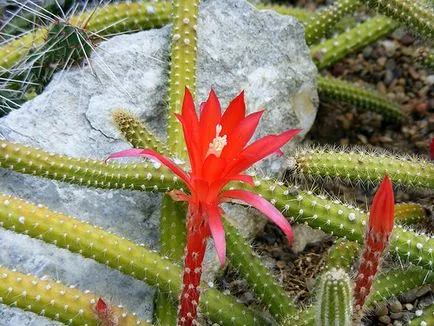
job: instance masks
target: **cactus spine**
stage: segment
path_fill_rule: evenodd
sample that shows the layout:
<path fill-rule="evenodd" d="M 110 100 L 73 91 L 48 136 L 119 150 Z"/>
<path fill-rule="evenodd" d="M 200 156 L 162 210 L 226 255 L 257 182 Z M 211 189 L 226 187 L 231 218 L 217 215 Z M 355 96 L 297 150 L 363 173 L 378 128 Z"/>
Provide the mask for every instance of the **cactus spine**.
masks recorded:
<path fill-rule="evenodd" d="M 298 172 L 305 176 L 331 178 L 336 178 L 348 182 L 376 183 L 380 181 L 385 174 L 389 175 L 395 184 L 411 187 L 416 187 L 434 189 L 434 165 L 427 161 L 421 158 L 411 158 L 397 157 L 391 154 L 370 152 L 353 149 L 338 150 L 323 148 L 313 148 L 309 149 L 301 149 L 295 156 Z"/>
<path fill-rule="evenodd" d="M 248 282 L 259 299 L 265 304 L 267 309 L 278 322 L 284 321 L 296 311 L 294 302 L 287 295 L 282 288 L 276 282 L 262 263 L 254 254 L 251 248 L 227 219 L 223 220 L 227 245 L 228 257 L 229 261 L 236 269 Z"/>
<path fill-rule="evenodd" d="M 7 195 L 0 194 L 0 226 L 18 233 L 22 233 L 76 253 L 111 267 L 135 278 L 157 287 L 177 301 L 181 285 L 180 277 L 182 268 L 139 245 L 94 226 L 59 213 L 55 213 L 40 205 L 34 205 Z M 203 313 L 216 322 L 238 325 L 254 325 L 267 323 L 263 318 L 236 302 L 235 298 L 220 293 L 214 289 L 209 289 L 203 284 L 204 292 L 202 293 L 201 308 Z"/>
<path fill-rule="evenodd" d="M 309 20 L 305 24 L 305 35 L 306 41 L 309 46 L 316 43 L 329 32 L 332 27 L 341 19 L 346 15 L 351 13 L 355 10 L 362 4 L 357 0 L 338 0 L 328 7 L 311 16 Z"/>
<path fill-rule="evenodd" d="M 342 269 L 333 269 L 326 272 L 321 276 L 318 289 L 317 300 L 317 306 L 316 325 L 321 326 L 338 325 L 343 326 L 347 326 L 351 325 L 352 305 L 352 299 L 351 282 L 347 273 Z"/>
<path fill-rule="evenodd" d="M 374 91 L 349 83 L 345 81 L 330 77 L 323 77 L 319 76 L 317 80 L 318 84 L 318 91 L 322 101 L 324 99 L 335 101 L 339 101 L 351 104 L 359 108 L 375 112 L 383 116 L 387 120 L 399 123 L 405 119 L 405 114 L 398 105 L 385 97 Z"/>
<path fill-rule="evenodd" d="M 180 113 L 185 86 L 189 89 L 194 98 L 195 93 L 197 37 L 196 32 L 199 0 L 175 0 L 173 4 L 173 18 L 170 73 L 169 78 L 169 105 L 167 129 L 168 136 L 167 139 L 171 152 L 182 157 L 185 152 L 185 146 L 182 135 L 182 129 L 181 125 L 175 116 L 175 113 Z"/>
<path fill-rule="evenodd" d="M 69 325 L 101 325 L 101 321 L 96 312 L 95 305 L 98 298 L 87 291 L 84 293 L 73 287 L 68 287 L 57 282 L 47 279 L 42 279 L 26 274 L 0 267 L 0 303 L 27 310 L 46 317 L 63 322 Z M 121 308 L 115 306 L 110 308 L 111 317 L 119 326 L 150 325 L 137 319 L 134 315 L 127 313 Z"/>
<path fill-rule="evenodd" d="M 362 0 L 366 5 L 384 15 L 390 17 L 408 27 L 409 29 L 418 33 L 422 36 L 432 41 L 434 38 L 434 11 L 427 4 L 422 1 L 408 0 Z"/>
<path fill-rule="evenodd" d="M 388 18 L 383 16 L 375 16 L 339 35 L 314 46 L 310 48 L 312 57 L 319 70 L 325 69 L 337 62 L 346 56 L 356 51 L 361 49 L 392 32 L 398 26 L 395 22 Z"/>

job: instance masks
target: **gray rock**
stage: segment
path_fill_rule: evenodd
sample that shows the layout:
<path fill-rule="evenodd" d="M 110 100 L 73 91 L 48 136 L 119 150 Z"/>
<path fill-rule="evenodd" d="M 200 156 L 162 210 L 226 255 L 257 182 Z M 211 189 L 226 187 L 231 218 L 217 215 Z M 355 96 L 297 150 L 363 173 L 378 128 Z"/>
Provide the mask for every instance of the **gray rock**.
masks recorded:
<path fill-rule="evenodd" d="M 0 134 L 9 140 L 76 157 L 103 159 L 113 152 L 128 148 L 111 122 L 111 111 L 120 107 L 130 110 L 142 118 L 158 136 L 164 137 L 165 107 L 170 27 L 129 35 L 119 36 L 100 44 L 92 55 L 89 66 L 57 74 L 43 93 L 0 121 Z M 263 107 L 267 109 L 258 134 L 275 133 L 290 128 L 302 128 L 307 132 L 315 118 L 317 97 L 314 83 L 316 71 L 304 42 L 303 29 L 292 17 L 284 17 L 268 11 L 260 12 L 241 0 L 209 0 L 202 3 L 198 32 L 199 42 L 197 104 L 205 99 L 211 87 L 215 89 L 224 107 L 243 88 L 246 92 L 248 111 L 254 111 Z M 160 195 L 134 192 L 91 190 L 0 170 L 0 191 L 43 204 L 55 210 L 85 220 L 151 248 L 158 249 L 158 222 Z M 144 319 L 151 319 L 154 289 L 106 267 L 33 239 L 5 231 L 0 231 L 0 264 L 39 276 L 48 275 L 67 284 L 76 284 L 81 290 L 88 289 L 107 298 L 112 298 Z M 51 325 L 50 322 L 1 306 L 0 313 L 3 322 L 12 326 L 18 319 L 20 325 Z M 243 217 L 236 220 L 244 231 L 247 227 L 241 222 L 249 217 L 249 210 L 237 210 L 235 215 Z M 273 160 L 280 163 L 273 166 L 270 162 L 260 167 L 267 173 L 278 170 L 281 160 Z"/>

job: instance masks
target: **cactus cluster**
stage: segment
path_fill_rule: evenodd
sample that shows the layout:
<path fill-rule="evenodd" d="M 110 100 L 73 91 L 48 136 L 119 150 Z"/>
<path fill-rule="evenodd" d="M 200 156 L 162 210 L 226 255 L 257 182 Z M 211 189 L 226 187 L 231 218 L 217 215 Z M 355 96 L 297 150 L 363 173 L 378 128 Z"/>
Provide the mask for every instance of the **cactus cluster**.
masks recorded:
<path fill-rule="evenodd" d="M 235 297 L 222 293 L 202 282 L 195 272 L 182 271 L 180 267 L 186 241 L 186 206 L 165 195 L 161 205 L 161 249 L 158 253 L 97 227 L 6 194 L 0 194 L 0 227 L 46 242 L 96 261 L 158 288 L 155 306 L 155 323 L 162 325 L 185 324 L 182 319 L 177 320 L 177 307 L 182 286 L 189 296 L 181 298 L 181 310 L 191 303 L 198 304 L 200 314 L 221 325 L 264 325 L 276 323 L 284 325 L 351 325 L 354 308 L 369 308 L 377 303 L 434 280 L 433 254 L 434 240 L 432 235 L 411 229 L 427 219 L 429 209 L 413 203 L 399 203 L 394 208 L 396 225 L 390 237 L 378 239 L 367 225 L 367 214 L 355 207 L 295 185 L 263 178 L 253 178 L 254 190 L 278 209 L 292 222 L 306 224 L 340 238 L 325 257 L 325 269 L 316 286 L 316 304 L 304 309 L 297 308 L 296 299 L 287 294 L 245 239 L 241 237 L 228 219 L 225 223 L 228 263 L 245 279 L 260 302 L 261 309 L 253 309 L 240 304 Z M 119 108 L 113 115 L 113 121 L 127 142 L 135 148 L 148 148 L 170 157 L 184 160 L 185 145 L 180 124 L 175 120 L 174 113 L 180 113 L 185 86 L 194 93 L 196 76 L 197 28 L 199 1 L 178 0 L 171 2 L 142 1 L 108 4 L 59 20 L 15 38 L 0 46 L 0 100 L 4 109 L 14 108 L 41 91 L 55 72 L 73 64 L 81 64 L 88 56 L 102 36 L 153 28 L 172 22 L 169 81 L 167 142 L 157 139 L 149 128 L 131 113 Z M 372 0 L 338 0 L 329 7 L 314 14 L 297 8 L 261 4 L 257 7 L 296 16 L 306 27 L 306 41 L 311 47 L 311 55 L 318 68 L 322 70 L 388 34 L 402 24 L 429 40 L 434 38 L 433 11 L 420 1 Z M 0 139 L 0 167 L 21 173 L 91 188 L 165 192 L 184 187 L 182 181 L 167 168 L 148 163 L 116 164 L 82 158 L 72 158 Z M 342 181 L 354 185 L 377 185 L 386 174 L 402 189 L 434 190 L 434 164 L 420 157 L 405 157 L 395 154 L 347 148 L 339 149 L 312 147 L 299 149 L 294 156 L 294 171 L 298 176 L 312 180 Z M 149 325 L 123 309 L 93 295 L 45 278 L 37 278 L 0 266 L 0 302 L 45 316 L 68 324 L 85 325 Z M 319 77 L 318 86 L 321 99 L 350 103 L 362 109 L 375 111 L 391 122 L 400 123 L 406 119 L 399 106 L 378 94 L 338 79 Z M 331 38 L 322 41 L 342 18 L 359 8 L 363 3 L 385 16 L 374 16 Z M 185 253 L 192 266 L 201 269 L 196 252 L 204 253 L 205 243 L 202 236 L 187 239 L 196 250 Z M 415 325 L 429 325 L 433 323 L 433 305 L 424 310 L 416 312 Z M 375 277 L 367 272 L 375 264 L 375 273 L 389 241 L 389 265 Z M 248 189 L 247 185 L 234 180 L 226 189 Z M 432 51 L 427 49 L 423 58 L 427 66 L 432 66 Z M 356 265 L 365 233 L 366 238 L 360 265 Z M 351 279 L 357 271 L 355 290 Z"/>

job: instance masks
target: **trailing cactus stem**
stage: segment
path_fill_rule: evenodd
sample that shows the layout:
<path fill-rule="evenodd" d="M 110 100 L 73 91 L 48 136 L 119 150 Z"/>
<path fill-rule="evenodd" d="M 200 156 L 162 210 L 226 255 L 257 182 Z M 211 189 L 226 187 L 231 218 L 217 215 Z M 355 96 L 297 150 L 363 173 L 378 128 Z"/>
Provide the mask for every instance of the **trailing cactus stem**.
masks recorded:
<path fill-rule="evenodd" d="M 141 1 L 132 3 L 129 2 L 109 4 L 99 8 L 89 10 L 79 15 L 70 17 L 69 21 L 72 25 L 81 26 L 87 22 L 86 29 L 99 35 L 108 35 L 112 33 L 125 32 L 129 32 L 135 30 L 144 30 L 163 26 L 169 22 L 169 14 L 172 7 L 170 2 L 165 2 Z M 27 54 L 29 50 L 42 44 L 47 35 L 48 28 L 41 28 L 20 37 L 0 47 L 0 71 L 11 67 Z"/>
<path fill-rule="evenodd" d="M 350 14 L 355 10 L 362 4 L 357 0 L 338 0 L 323 10 L 321 10 L 311 16 L 309 20 L 305 24 L 305 35 L 306 41 L 309 46 L 316 43 L 329 32 L 338 21 L 342 19 L 345 15 Z"/>
<path fill-rule="evenodd" d="M 47 279 L 41 279 L 34 276 L 23 274 L 16 271 L 0 267 L 0 303 L 30 311 L 52 319 L 57 320 L 69 325 L 103 325 L 101 320 L 96 312 L 95 307 L 98 297 L 86 291 L 84 293 L 73 287 L 68 287 L 58 282 Z M 134 315 L 127 313 L 121 308 L 114 306 L 110 308 L 110 317 L 118 326 L 150 325 L 137 319 Z"/>
<path fill-rule="evenodd" d="M 275 11 L 280 14 L 294 17 L 301 22 L 305 24 L 308 22 L 313 13 L 304 9 L 296 7 L 292 7 L 283 5 L 265 4 L 262 4 L 260 3 L 256 5 L 256 8 L 260 10 L 271 10 Z"/>
<path fill-rule="evenodd" d="M 48 152 L 23 145 L 11 143 L 5 140 L 0 140 L 0 167 L 10 169 L 18 172 L 84 186 L 106 189 L 121 189 L 151 191 L 167 191 L 175 187 L 182 187 L 177 177 L 172 175 L 165 167 L 147 162 L 138 164 L 107 164 L 103 161 L 73 158 Z"/>
<path fill-rule="evenodd" d="M 224 218 L 223 220 L 227 246 L 228 258 L 230 262 L 243 278 L 244 277 L 252 288 L 252 289 L 274 318 L 280 323 L 296 312 L 295 304 L 287 295 L 281 286 L 277 284 L 274 278 L 260 260 L 255 254 L 244 238 L 240 235 L 232 224 Z"/>
<path fill-rule="evenodd" d="M 426 2 L 417 0 L 360 0 L 374 10 L 397 21 L 406 26 L 411 30 L 416 32 L 429 40 L 434 40 L 434 12 L 430 6 Z"/>
<path fill-rule="evenodd" d="M 171 152 L 180 157 L 184 157 L 186 152 L 183 138 L 181 125 L 176 118 L 175 113 L 180 113 L 184 94 L 184 89 L 186 86 L 194 97 L 195 92 L 197 40 L 196 33 L 199 0 L 175 0 L 173 3 L 173 20 L 172 33 L 171 58 L 169 80 L 169 104 L 167 128 L 168 137 L 167 138 Z"/>
<path fill-rule="evenodd" d="M 396 204 L 394 209 L 395 219 L 396 222 L 401 224 L 408 225 L 415 224 L 424 221 L 428 216 L 428 210 L 418 204 L 414 203 L 399 203 L 401 204 Z"/>
<path fill-rule="evenodd" d="M 414 326 L 427 326 L 434 325 L 434 303 L 433 303 L 427 307 L 423 310 L 418 310 L 416 311 L 416 315 L 417 317 L 410 321 L 409 325 Z"/>
<path fill-rule="evenodd" d="M 331 325 L 347 326 L 351 325 L 352 309 L 352 293 L 351 289 L 352 283 L 347 273 L 342 269 L 333 269 L 326 272 L 320 278 L 317 296 L 317 308 L 316 325 L 321 326 L 333 326 Z"/>
<path fill-rule="evenodd" d="M 371 293 L 367 299 L 366 304 L 368 306 L 372 306 L 394 296 L 398 296 L 410 290 L 432 282 L 434 281 L 434 272 L 415 266 L 408 266 L 410 267 L 399 268 L 382 273 L 377 276 L 373 283 Z"/>
<path fill-rule="evenodd" d="M 359 24 L 345 32 L 312 47 L 311 47 L 310 51 L 314 62 L 320 70 L 326 69 L 343 58 L 373 43 L 379 39 L 391 33 L 398 25 L 392 20 L 383 16 L 376 16 L 366 20 L 364 23 Z"/>
<path fill-rule="evenodd" d="M 53 212 L 41 205 L 37 206 L 10 196 L 0 194 L 0 227 L 24 234 L 79 254 L 116 269 L 139 280 L 158 287 L 160 291 L 170 296 L 173 300 L 177 300 L 181 287 L 181 268 L 167 259 L 161 258 L 158 254 L 132 242 L 108 232 L 100 228 L 62 214 Z M 214 289 L 207 289 L 206 285 L 202 284 L 203 290 L 201 304 L 201 311 L 212 320 L 222 324 L 241 325 L 262 325 L 267 323 L 263 318 L 237 302 L 235 298 L 222 294 Z"/>
<path fill-rule="evenodd" d="M 147 126 L 143 123 L 133 114 L 123 109 L 119 109 L 114 111 L 112 115 L 113 121 L 116 126 L 122 134 L 126 141 L 130 143 L 134 148 L 151 149 L 161 154 L 167 153 L 168 149 L 166 144 L 161 141 L 148 130 Z"/>
<path fill-rule="evenodd" d="M 334 245 L 329 248 L 325 261 L 326 269 L 330 270 L 334 268 L 337 269 L 342 269 L 348 272 L 350 272 L 353 265 L 355 263 L 358 252 L 360 250 L 360 246 L 355 242 L 343 239 L 338 239 Z"/>
<path fill-rule="evenodd" d="M 406 117 L 404 113 L 398 105 L 375 91 L 369 90 L 354 84 L 345 81 L 330 77 L 323 77 L 319 76 L 317 80 L 318 84 L 318 90 L 320 98 L 328 100 L 337 101 L 353 105 L 358 108 L 374 112 L 382 115 L 384 119 L 399 123 L 403 121 Z"/>
<path fill-rule="evenodd" d="M 424 66 L 430 69 L 434 69 L 434 51 L 430 49 L 420 49 L 419 52 L 419 59 Z"/>
<path fill-rule="evenodd" d="M 161 206 L 160 231 L 160 254 L 169 257 L 169 259 L 177 263 L 181 262 L 183 256 L 186 243 L 185 220 L 186 215 L 185 204 L 182 202 L 175 202 L 168 195 L 164 195 Z M 155 305 L 155 317 L 159 325 L 175 325 L 177 318 L 177 304 L 169 297 L 163 293 L 159 292 L 156 298 Z"/>
<path fill-rule="evenodd" d="M 297 172 L 304 176 L 316 178 L 335 178 L 346 182 L 377 183 L 381 181 L 384 175 L 388 175 L 394 184 L 408 187 L 412 187 L 434 189 L 434 165 L 431 163 L 421 158 L 409 158 L 399 157 L 386 153 L 378 153 L 359 150 L 340 150 L 318 148 L 300 149 L 295 156 Z"/>

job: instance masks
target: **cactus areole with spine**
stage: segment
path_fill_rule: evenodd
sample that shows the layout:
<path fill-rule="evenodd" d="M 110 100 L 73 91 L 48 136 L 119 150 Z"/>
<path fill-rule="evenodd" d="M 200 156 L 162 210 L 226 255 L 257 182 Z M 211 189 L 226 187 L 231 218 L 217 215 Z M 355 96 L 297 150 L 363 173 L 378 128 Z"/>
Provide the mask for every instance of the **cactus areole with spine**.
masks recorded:
<path fill-rule="evenodd" d="M 253 178 L 243 172 L 255 163 L 272 154 L 281 154 L 281 149 L 300 129 L 290 130 L 277 135 L 268 135 L 248 145 L 247 144 L 255 132 L 263 111 L 259 111 L 246 116 L 246 109 L 243 91 L 234 99 L 223 114 L 216 94 L 211 90 L 207 101 L 201 105 L 199 118 L 196 112 L 192 95 L 186 87 L 183 102 L 182 113 L 176 117 L 181 122 L 192 171 L 186 172 L 168 158 L 148 149 L 131 149 L 112 154 L 108 159 L 131 156 L 139 156 L 157 160 L 172 170 L 187 186 L 189 193 L 178 190 L 171 191 L 170 195 L 175 201 L 188 201 L 187 232 L 187 244 L 184 264 L 183 287 L 180 299 L 180 307 L 178 318 L 178 325 L 191 325 L 196 321 L 199 298 L 199 288 L 202 271 L 202 263 L 205 252 L 207 238 L 213 237 L 220 262 L 224 265 L 226 248 L 223 225 L 221 220 L 222 210 L 219 204 L 234 199 L 240 200 L 255 207 L 281 228 L 291 243 L 292 233 L 291 226 L 278 209 L 260 196 L 252 192 L 244 190 L 222 190 L 230 181 L 241 181 L 254 187 Z"/>

